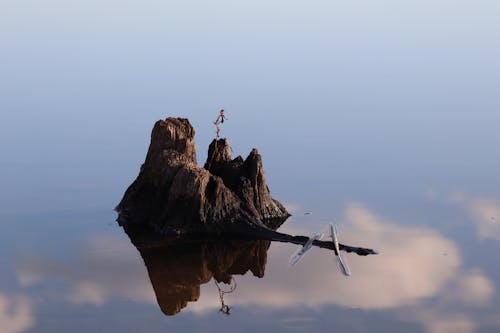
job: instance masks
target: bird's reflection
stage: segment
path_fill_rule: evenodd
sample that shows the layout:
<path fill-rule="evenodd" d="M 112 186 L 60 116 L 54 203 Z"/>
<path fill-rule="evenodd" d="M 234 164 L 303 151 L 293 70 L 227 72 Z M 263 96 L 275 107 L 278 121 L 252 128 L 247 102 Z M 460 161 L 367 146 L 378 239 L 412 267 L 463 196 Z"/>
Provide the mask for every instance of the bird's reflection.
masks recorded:
<path fill-rule="evenodd" d="M 142 231 L 126 228 L 125 230 L 143 258 L 159 305 L 163 313 L 167 315 L 176 315 L 191 302 L 197 301 L 200 296 L 200 286 L 208 282 L 213 278 L 219 291 L 221 303 L 221 313 L 230 314 L 230 306 L 224 303 L 224 294 L 233 291 L 236 285 L 233 275 L 242 275 L 249 271 L 256 277 L 263 277 L 265 268 L 270 241 L 263 240 L 251 241 L 234 240 L 230 241 L 169 240 L 159 239 L 155 235 Z M 220 283 L 230 285 L 224 288 Z"/>

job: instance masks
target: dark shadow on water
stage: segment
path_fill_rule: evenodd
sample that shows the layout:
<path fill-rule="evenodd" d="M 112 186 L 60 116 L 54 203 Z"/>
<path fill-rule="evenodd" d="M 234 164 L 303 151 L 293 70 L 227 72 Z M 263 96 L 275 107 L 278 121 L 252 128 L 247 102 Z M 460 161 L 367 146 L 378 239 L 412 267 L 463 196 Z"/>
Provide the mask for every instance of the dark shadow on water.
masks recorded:
<path fill-rule="evenodd" d="M 249 271 L 255 276 L 260 278 L 264 276 L 268 250 L 272 241 L 304 245 L 310 240 L 305 236 L 295 236 L 283 233 L 267 228 L 256 229 L 254 233 L 209 233 L 177 235 L 161 235 L 140 225 L 123 226 L 131 241 L 140 253 L 145 263 L 160 309 L 167 315 L 174 315 L 181 311 L 188 303 L 198 301 L 200 294 L 200 286 L 208 282 L 213 278 L 219 291 L 222 313 L 229 314 L 230 307 L 224 303 L 223 295 L 227 292 L 220 287 L 219 283 L 229 284 L 233 288 L 233 275 L 243 275 Z M 371 249 L 347 245 L 339 243 L 339 250 L 347 252 L 353 252 L 363 256 L 378 253 Z M 335 251 L 335 247 L 332 241 L 311 240 L 310 245 Z"/>
<path fill-rule="evenodd" d="M 223 295 L 235 287 L 233 275 L 243 275 L 249 271 L 255 276 L 260 278 L 264 276 L 265 267 L 267 259 L 267 252 L 270 246 L 270 241 L 262 240 L 249 241 L 245 240 L 209 241 L 198 240 L 160 239 L 152 233 L 126 228 L 125 230 L 143 258 L 159 305 L 163 313 L 167 315 L 176 315 L 191 302 L 196 302 L 200 296 L 200 286 L 207 283 L 213 278 L 219 291 L 222 313 L 229 314 L 230 306 L 224 303 Z M 226 288 L 220 285 L 220 282 L 230 286 Z"/>

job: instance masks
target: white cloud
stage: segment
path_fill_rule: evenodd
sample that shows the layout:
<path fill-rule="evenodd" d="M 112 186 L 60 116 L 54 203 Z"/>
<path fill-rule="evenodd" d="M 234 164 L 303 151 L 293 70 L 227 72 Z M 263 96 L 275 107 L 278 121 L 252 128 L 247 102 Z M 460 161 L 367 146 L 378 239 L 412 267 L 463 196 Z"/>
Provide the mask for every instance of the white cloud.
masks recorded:
<path fill-rule="evenodd" d="M 347 255 L 353 275 L 347 279 L 341 276 L 335 264 L 333 254 L 329 251 L 314 248 L 295 268 L 288 268 L 288 258 L 295 248 L 284 244 L 272 244 L 264 281 L 238 278 L 238 288 L 235 293 L 226 295 L 226 303 L 235 306 L 252 306 L 280 308 L 307 306 L 313 308 L 331 304 L 351 308 L 374 309 L 395 309 L 406 321 L 419 324 L 429 333 L 472 333 L 476 327 L 475 320 L 466 315 L 468 307 L 487 307 L 496 291 L 493 282 L 477 269 L 464 270 L 460 253 L 455 243 L 430 228 L 396 225 L 358 204 L 351 204 L 346 208 L 344 222 L 340 226 L 342 239 L 349 244 L 372 247 L 382 252 L 377 256 L 360 257 L 352 254 Z M 199 301 L 189 306 L 186 310 L 198 313 L 213 311 L 219 306 L 218 295 L 212 285 L 208 284 L 202 288 L 202 296 Z M 300 228 L 288 226 L 286 232 L 298 234 L 310 234 L 325 227 L 321 225 L 313 226 L 309 223 Z"/>
<path fill-rule="evenodd" d="M 444 295 L 448 297 L 450 302 L 457 302 L 464 305 L 481 307 L 489 304 L 495 292 L 495 287 L 492 281 L 487 278 L 481 271 L 476 269 L 462 273 L 457 277 L 454 285 L 449 292 Z"/>
<path fill-rule="evenodd" d="M 21 333 L 33 327 L 35 323 L 35 320 L 32 311 L 32 306 L 31 302 L 28 298 L 21 296 L 9 297 L 1 293 L 0 294 L 0 333 Z"/>
<path fill-rule="evenodd" d="M 415 318 L 418 318 L 426 329 L 427 332 L 432 333 L 470 333 L 475 331 L 476 325 L 467 315 L 458 313 L 452 315 L 426 310 L 426 311 L 414 313 Z"/>
<path fill-rule="evenodd" d="M 39 283 L 46 279 L 61 279 L 69 285 L 69 291 L 64 295 L 65 299 L 75 304 L 82 304 L 86 303 L 100 306 L 113 297 L 119 297 L 146 303 L 155 304 L 156 300 L 145 268 L 139 253 L 128 240 L 97 236 L 90 239 L 81 256 L 76 258 L 71 262 L 63 262 L 43 260 L 34 258 L 25 258 L 18 263 L 18 279 L 21 285 L 27 286 Z"/>
<path fill-rule="evenodd" d="M 295 247 L 284 244 L 273 244 L 269 256 L 266 270 L 265 283 L 256 278 L 243 279 L 233 300 L 233 304 L 256 304 L 273 308 L 304 306 L 316 307 L 327 304 L 367 309 L 385 309 L 414 304 L 425 298 L 434 296 L 454 277 L 462 261 L 456 245 L 431 228 L 401 226 L 387 221 L 358 204 L 351 204 L 346 208 L 344 222 L 341 226 L 342 239 L 345 243 L 376 248 L 382 254 L 375 256 L 361 257 L 351 254 L 347 255 L 353 275 L 347 279 L 338 273 L 333 252 L 322 249 L 313 249 L 299 265 L 293 268 L 288 267 L 288 260 Z M 42 279 L 57 278 L 66 281 L 71 289 L 64 297 L 72 303 L 86 303 L 101 305 L 114 296 L 128 298 L 135 301 L 155 303 L 155 297 L 144 265 L 136 249 L 126 240 L 93 237 L 87 245 L 83 255 L 72 262 L 49 262 L 36 259 L 26 259 L 19 263 L 18 277 L 24 285 L 39 283 Z M 188 306 L 191 311 L 200 312 L 218 307 L 219 303 L 217 292 L 211 283 L 202 288 L 201 300 Z M 311 231 L 296 227 L 295 233 L 307 234 Z"/>
<path fill-rule="evenodd" d="M 271 249 L 265 278 L 267 283 L 254 279 L 246 279 L 243 286 L 240 282 L 233 304 L 256 304 L 273 308 L 304 306 L 316 307 L 327 304 L 334 304 L 350 308 L 377 309 L 393 308 L 417 303 L 423 298 L 435 296 L 453 279 L 461 263 L 461 257 L 455 244 L 430 228 L 400 226 L 386 221 L 360 205 L 352 204 L 347 207 L 345 215 L 345 224 L 341 225 L 342 239 L 349 244 L 371 247 L 381 251 L 381 255 L 364 257 L 349 254 L 347 256 L 353 275 L 347 279 L 340 275 L 337 269 L 333 252 L 315 248 L 296 267 L 288 268 L 288 260 L 294 248 L 289 245 L 273 244 Z M 217 296 L 212 288 L 204 288 L 199 302 L 192 305 L 190 309 L 198 312 L 217 306 Z M 298 234 L 308 234 L 311 230 L 288 230 Z"/>
<path fill-rule="evenodd" d="M 469 333 L 475 331 L 475 325 L 473 321 L 467 318 L 462 315 L 456 316 L 458 317 L 444 318 L 441 317 L 434 321 L 430 321 L 425 325 L 430 333 Z"/>
<path fill-rule="evenodd" d="M 470 199 L 466 201 L 465 206 L 472 218 L 477 228 L 477 234 L 482 239 L 489 239 L 500 240 L 500 200 L 481 198 L 483 199 Z"/>
<path fill-rule="evenodd" d="M 284 206 L 289 213 L 293 215 L 294 215 L 301 211 L 302 209 L 301 205 L 293 203 L 285 203 Z"/>
<path fill-rule="evenodd" d="M 442 196 L 442 199 L 449 203 L 455 204 L 461 207 L 470 217 L 476 228 L 477 236 L 481 239 L 487 239 L 500 240 L 500 199 L 473 196 L 462 191 L 454 191 Z M 437 190 L 431 189 L 423 193 L 430 200 L 438 200 L 439 198 Z"/>
<path fill-rule="evenodd" d="M 86 281 L 82 281 L 73 283 L 72 290 L 67 298 L 71 302 L 77 304 L 83 304 L 87 303 L 96 305 L 100 305 L 104 304 L 108 297 L 111 297 L 112 295 L 102 284 L 94 282 Z"/>
<path fill-rule="evenodd" d="M 485 322 L 484 318 L 478 318 L 478 314 L 474 311 L 470 311 L 470 307 L 479 307 L 486 308 L 492 299 L 494 292 L 494 284 L 481 271 L 474 269 L 469 271 L 457 272 L 455 279 L 452 280 L 447 287 L 442 289 L 434 302 L 430 304 L 422 304 L 404 309 L 400 313 L 401 318 L 406 321 L 421 324 L 428 333 L 470 333 L 476 330 L 478 322 Z"/>
<path fill-rule="evenodd" d="M 392 309 L 409 313 L 407 321 L 419 323 L 430 333 L 471 333 L 475 327 L 474 321 L 468 317 L 461 316 L 461 311 L 468 307 L 483 307 L 488 305 L 495 291 L 495 285 L 478 269 L 463 270 L 461 254 L 456 244 L 432 228 L 402 225 L 391 222 L 359 204 L 353 203 L 346 207 L 344 216 L 340 225 L 341 241 L 347 244 L 374 248 L 380 251 L 380 255 L 363 257 L 352 254 L 346 254 L 353 275 L 348 278 L 343 277 L 336 267 L 334 254 L 329 250 L 314 248 L 296 267 L 290 268 L 288 261 L 295 248 L 289 244 L 274 243 L 269 251 L 264 281 L 251 276 L 235 276 L 238 286 L 234 293 L 226 294 L 225 302 L 231 306 L 255 306 L 273 309 L 304 307 L 318 308 L 325 305 L 336 305 L 349 308 L 374 309 Z M 113 297 L 127 298 L 133 301 L 156 304 L 155 296 L 142 260 L 136 249 L 126 239 L 122 240 L 94 237 L 89 241 L 83 254 L 72 262 L 44 262 L 32 259 L 23 261 L 19 266 L 19 280 L 26 285 L 33 284 L 48 278 L 59 278 L 67 282 L 71 288 L 63 297 L 75 304 L 86 303 L 101 305 Z M 199 315 L 220 308 L 219 296 L 213 282 L 202 286 L 199 300 L 189 304 L 185 310 Z M 294 234 L 309 234 L 327 226 L 309 223 L 301 225 L 299 220 L 293 220 L 284 226 L 287 232 Z M 430 299 L 433 305 L 429 308 L 424 306 Z"/>

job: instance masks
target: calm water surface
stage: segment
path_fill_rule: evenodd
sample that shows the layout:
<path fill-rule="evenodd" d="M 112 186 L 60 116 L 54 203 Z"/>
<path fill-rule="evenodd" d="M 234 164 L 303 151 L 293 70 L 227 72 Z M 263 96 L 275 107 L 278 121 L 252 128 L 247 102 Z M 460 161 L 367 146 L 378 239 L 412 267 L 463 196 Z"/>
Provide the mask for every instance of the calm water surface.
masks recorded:
<path fill-rule="evenodd" d="M 358 187 L 359 195 L 354 195 L 355 189 L 343 190 L 350 174 L 339 175 L 325 163 L 315 162 L 305 169 L 291 168 L 300 179 L 280 175 L 281 168 L 288 168 L 290 160 L 274 158 L 271 149 L 264 160 L 273 194 L 284 201 L 293 215 L 279 230 L 294 234 L 309 234 L 326 230 L 328 222 L 337 221 L 344 243 L 379 249 L 379 256 L 362 257 L 346 254 L 353 276 L 346 278 L 340 274 L 330 251 L 315 248 L 294 268 L 287 262 L 297 246 L 288 244 L 264 244 L 257 252 L 246 246 L 240 253 L 223 246 L 219 251 L 210 245 L 184 249 L 166 249 L 141 256 L 122 229 L 116 225 L 112 204 L 120 199 L 121 192 L 128 184 L 117 186 L 115 196 L 110 194 L 105 207 L 91 206 L 82 200 L 82 207 L 47 206 L 44 211 L 32 212 L 28 202 L 25 209 L 2 215 L 0 250 L 3 272 L 0 278 L 0 317 L 2 332 L 107 331 L 166 331 L 181 332 L 199 328 L 211 331 L 223 329 L 276 331 L 345 329 L 349 331 L 472 332 L 494 332 L 499 328 L 498 313 L 500 302 L 497 291 L 500 278 L 496 255 L 500 249 L 500 201 L 494 188 L 477 193 L 449 189 L 441 184 L 424 186 L 419 182 L 398 183 L 399 170 L 392 176 L 387 170 L 398 166 L 388 165 L 378 172 L 386 175 L 367 183 L 365 187 L 353 180 L 353 188 Z M 221 304 L 218 289 L 211 276 L 234 273 L 237 290 L 224 296 L 224 302 L 231 307 L 230 317 L 220 312 Z M 81 190 L 92 202 L 94 193 L 92 188 Z M 479 175 L 478 179 L 497 177 L 492 173 Z M 72 196 L 76 190 L 65 190 L 60 195 Z M 317 181 L 318 173 L 323 174 L 321 182 Z M 228 285 L 220 284 L 223 290 L 229 289 Z M 297 150 L 294 158 L 303 155 Z"/>
<path fill-rule="evenodd" d="M 394 1 L 313 1 L 219 2 L 98 1 L 6 1 L 0 2 L 0 115 L 0 332 L 169 332 L 214 331 L 271 332 L 309 331 L 465 333 L 499 331 L 500 245 L 500 83 L 499 4 L 494 1 L 423 1 L 400 4 Z M 279 243 L 252 249 L 260 256 L 223 257 L 217 262 L 211 254 L 227 251 L 210 245 L 184 252 L 140 253 L 115 221 L 114 207 L 137 174 L 148 148 L 150 131 L 155 121 L 168 116 L 187 116 L 195 127 L 200 165 L 215 131 L 211 122 L 223 106 L 229 118 L 222 131 L 232 145 L 234 157 L 259 147 L 272 195 L 286 205 L 293 215 L 279 230 L 293 234 L 312 234 L 326 229 L 329 222 L 337 222 L 344 243 L 376 248 L 381 254 L 367 257 L 346 254 L 353 275 L 347 279 L 339 273 L 331 252 L 314 248 L 292 269 L 287 262 L 297 246 Z M 219 312 L 222 302 L 212 276 L 248 271 L 245 275 L 233 274 L 238 288 L 224 296 L 224 303 L 232 308 L 229 316 Z M 172 295 L 182 295 L 184 301 L 172 306 Z"/>

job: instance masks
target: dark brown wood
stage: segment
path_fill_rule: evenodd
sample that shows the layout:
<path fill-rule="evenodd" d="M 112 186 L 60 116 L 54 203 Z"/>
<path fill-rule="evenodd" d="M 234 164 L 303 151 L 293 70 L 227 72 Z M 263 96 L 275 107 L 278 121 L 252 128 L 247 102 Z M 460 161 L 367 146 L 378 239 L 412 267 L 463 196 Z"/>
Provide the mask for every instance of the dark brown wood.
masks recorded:
<path fill-rule="evenodd" d="M 210 145 L 207 160 L 203 168 L 197 165 L 196 150 L 194 139 L 195 131 L 187 119 L 179 118 L 168 118 L 157 122 L 152 131 L 150 144 L 145 161 L 136 180 L 130 185 L 116 209 L 119 214 L 117 221 L 124 227 L 137 229 L 152 230 L 163 237 L 182 237 L 186 239 L 215 239 L 264 240 L 303 244 L 309 239 L 304 236 L 293 236 L 275 231 L 290 215 L 282 204 L 271 197 L 264 173 L 261 156 L 255 147 L 245 160 L 240 156 L 233 159 L 228 141 L 224 139 L 214 139 Z M 349 252 L 354 252 L 360 255 L 375 254 L 374 250 L 340 244 L 340 249 Z M 333 250 L 333 242 L 313 241 L 315 246 Z"/>
<path fill-rule="evenodd" d="M 177 118 L 169 118 L 157 122 L 152 130 L 150 146 L 144 163 L 137 178 L 126 191 L 123 198 L 116 208 L 119 214 L 118 221 L 121 225 L 138 224 L 153 227 L 157 232 L 187 234 L 195 232 L 245 232 L 250 229 L 274 227 L 277 221 L 284 222 L 290 215 L 282 205 L 271 197 L 266 182 L 262 164 L 262 158 L 255 148 L 245 161 L 239 156 L 232 161 L 228 144 L 226 139 L 213 140 L 204 168 L 197 165 L 196 150 L 194 139 L 195 132 L 187 119 Z"/>

